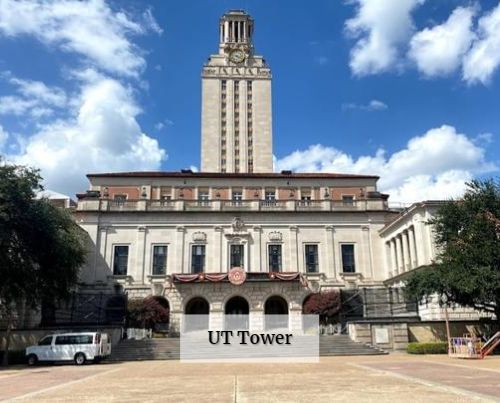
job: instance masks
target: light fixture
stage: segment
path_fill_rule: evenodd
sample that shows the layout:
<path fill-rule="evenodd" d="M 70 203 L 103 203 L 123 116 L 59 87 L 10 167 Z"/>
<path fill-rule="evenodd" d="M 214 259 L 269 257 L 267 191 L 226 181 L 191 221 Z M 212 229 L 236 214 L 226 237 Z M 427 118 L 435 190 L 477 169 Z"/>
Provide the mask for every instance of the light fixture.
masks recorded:
<path fill-rule="evenodd" d="M 259 193 L 260 192 L 256 191 L 255 190 L 254 197 L 259 197 Z"/>
<path fill-rule="evenodd" d="M 325 189 L 324 198 L 326 199 L 330 197 L 330 196 L 327 189 Z"/>

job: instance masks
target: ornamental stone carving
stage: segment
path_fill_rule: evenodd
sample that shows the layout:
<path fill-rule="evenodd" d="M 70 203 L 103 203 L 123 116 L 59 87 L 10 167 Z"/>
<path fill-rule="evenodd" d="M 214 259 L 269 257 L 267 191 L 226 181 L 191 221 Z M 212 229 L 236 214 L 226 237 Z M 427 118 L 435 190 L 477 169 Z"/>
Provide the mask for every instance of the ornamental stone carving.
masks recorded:
<path fill-rule="evenodd" d="M 282 240 L 282 233 L 277 231 L 274 231 L 269 233 L 269 240 L 272 241 L 277 242 L 281 242 Z"/>
<path fill-rule="evenodd" d="M 205 232 L 195 232 L 194 234 L 193 232 L 192 238 L 194 242 L 206 242 L 207 236 Z"/>
<path fill-rule="evenodd" d="M 239 232 L 243 230 L 244 226 L 244 224 L 240 217 L 234 217 L 232 221 L 232 228 L 234 232 Z"/>

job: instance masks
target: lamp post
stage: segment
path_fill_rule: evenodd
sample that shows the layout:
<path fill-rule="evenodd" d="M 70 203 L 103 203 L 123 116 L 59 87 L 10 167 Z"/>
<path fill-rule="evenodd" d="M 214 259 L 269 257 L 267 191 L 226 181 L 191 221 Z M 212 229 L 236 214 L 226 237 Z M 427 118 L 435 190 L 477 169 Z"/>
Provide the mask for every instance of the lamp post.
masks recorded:
<path fill-rule="evenodd" d="M 450 330 L 448 313 L 447 306 L 448 298 L 446 294 L 441 295 L 441 300 L 444 305 L 445 322 L 447 335 L 448 351 L 448 355 L 450 355 L 452 351 L 451 340 Z"/>

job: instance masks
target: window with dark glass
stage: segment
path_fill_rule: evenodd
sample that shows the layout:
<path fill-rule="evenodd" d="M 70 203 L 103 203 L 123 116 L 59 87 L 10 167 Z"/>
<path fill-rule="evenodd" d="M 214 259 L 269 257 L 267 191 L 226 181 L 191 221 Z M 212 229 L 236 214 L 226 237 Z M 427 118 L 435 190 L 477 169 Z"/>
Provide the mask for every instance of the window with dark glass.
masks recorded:
<path fill-rule="evenodd" d="M 205 245 L 193 245 L 192 248 L 192 254 L 191 269 L 192 273 L 201 273 L 204 271 L 205 261 Z"/>
<path fill-rule="evenodd" d="M 342 264 L 343 272 L 346 273 L 354 273 L 355 271 L 355 261 L 354 248 L 354 244 L 343 244 L 342 246 L 341 244 Z"/>
<path fill-rule="evenodd" d="M 350 195 L 343 195 L 342 197 L 342 201 L 344 205 L 349 206 L 355 205 L 354 204 L 354 196 Z"/>
<path fill-rule="evenodd" d="M 116 245 L 114 248 L 113 272 L 114 275 L 126 275 L 127 273 L 128 261 L 128 257 L 129 247 L 125 245 Z"/>
<path fill-rule="evenodd" d="M 272 272 L 280 272 L 282 268 L 281 246 L 282 245 L 279 244 L 275 245 L 269 245 L 268 250 L 269 248 L 269 271 Z"/>
<path fill-rule="evenodd" d="M 153 248 L 153 262 L 152 275 L 162 275 L 166 274 L 167 256 L 167 245 L 155 245 Z"/>
<path fill-rule="evenodd" d="M 198 194 L 199 204 L 204 206 L 209 205 L 209 192 L 204 190 L 199 192 Z"/>
<path fill-rule="evenodd" d="M 314 273 L 318 272 L 318 245 L 313 244 L 311 245 L 305 245 L 305 252 L 306 268 L 306 272 L 309 273 Z"/>
<path fill-rule="evenodd" d="M 243 267 L 244 265 L 244 246 L 242 245 L 235 244 L 230 246 L 230 266 L 231 268 L 236 267 Z"/>

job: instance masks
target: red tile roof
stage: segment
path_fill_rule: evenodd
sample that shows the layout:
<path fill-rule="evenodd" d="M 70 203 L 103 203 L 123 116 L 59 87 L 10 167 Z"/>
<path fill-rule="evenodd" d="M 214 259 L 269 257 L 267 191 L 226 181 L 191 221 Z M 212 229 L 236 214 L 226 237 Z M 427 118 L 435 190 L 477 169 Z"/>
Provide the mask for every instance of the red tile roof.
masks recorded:
<path fill-rule="evenodd" d="M 122 172 L 100 173 L 91 173 L 87 174 L 87 178 L 106 177 L 111 177 L 158 178 L 245 178 L 285 178 L 308 179 L 331 179 L 340 178 L 363 179 L 379 179 L 379 176 L 373 175 L 342 174 L 338 173 L 258 173 L 225 173 L 203 172 L 176 172 L 154 171 L 140 171 L 138 172 Z"/>

